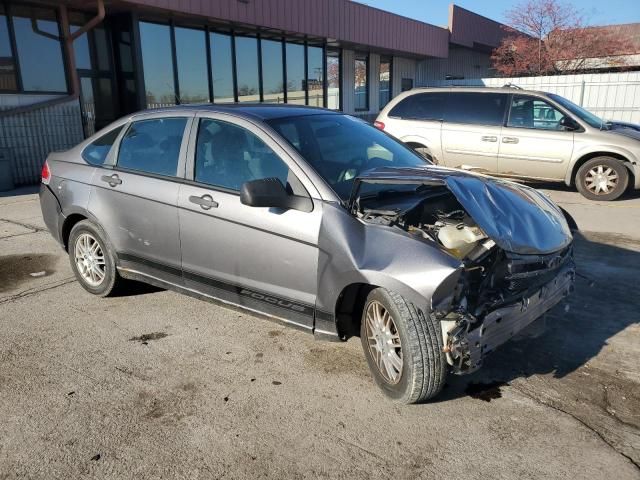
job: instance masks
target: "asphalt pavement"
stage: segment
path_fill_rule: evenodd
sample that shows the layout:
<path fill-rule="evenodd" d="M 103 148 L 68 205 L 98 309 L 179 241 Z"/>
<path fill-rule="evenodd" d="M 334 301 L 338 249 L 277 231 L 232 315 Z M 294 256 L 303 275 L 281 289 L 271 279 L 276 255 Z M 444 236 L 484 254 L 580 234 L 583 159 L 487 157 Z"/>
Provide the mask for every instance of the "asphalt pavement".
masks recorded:
<path fill-rule="evenodd" d="M 254 316 L 174 293 L 138 284 L 119 297 L 100 299 L 87 294 L 73 278 L 66 255 L 44 229 L 37 198 L 28 188 L 0 198 L 0 479 L 109 478 L 253 479 L 260 478 L 429 479 L 433 478 L 496 479 L 548 478 L 569 479 L 640 479 L 640 300 L 637 275 L 640 270 L 640 194 L 630 194 L 618 202 L 590 202 L 568 188 L 544 185 L 545 191 L 572 214 L 580 230 L 576 234 L 577 288 L 567 305 L 555 309 L 525 337 L 504 346 L 486 361 L 484 369 L 470 376 L 450 378 L 442 395 L 430 404 L 401 406 L 386 399 L 371 380 L 357 337 L 345 343 L 321 343 L 309 335 Z"/>

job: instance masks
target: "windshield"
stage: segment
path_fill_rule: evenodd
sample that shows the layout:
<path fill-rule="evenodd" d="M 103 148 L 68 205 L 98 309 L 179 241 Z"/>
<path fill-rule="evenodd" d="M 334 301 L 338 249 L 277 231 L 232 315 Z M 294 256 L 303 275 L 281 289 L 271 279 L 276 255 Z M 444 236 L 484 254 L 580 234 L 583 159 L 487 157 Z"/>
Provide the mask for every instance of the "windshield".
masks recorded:
<path fill-rule="evenodd" d="M 376 128 L 359 119 L 345 115 L 329 114 L 321 114 L 274 119 L 267 122 L 287 140 L 302 156 L 329 184 L 344 201 L 348 200 L 354 180 L 361 172 L 380 167 L 408 167 L 425 166 L 428 162 L 408 147 L 390 137 Z"/>
<path fill-rule="evenodd" d="M 598 129 L 606 128 L 606 122 L 597 116 L 563 97 L 555 94 L 548 94 L 549 97 L 591 126 Z"/>

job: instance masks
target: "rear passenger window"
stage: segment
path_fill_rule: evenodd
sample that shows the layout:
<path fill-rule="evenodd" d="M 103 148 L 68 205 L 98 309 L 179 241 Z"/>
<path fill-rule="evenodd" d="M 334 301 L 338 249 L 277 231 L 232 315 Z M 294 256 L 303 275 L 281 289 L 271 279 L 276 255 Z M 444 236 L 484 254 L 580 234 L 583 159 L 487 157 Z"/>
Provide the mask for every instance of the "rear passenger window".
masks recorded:
<path fill-rule="evenodd" d="M 176 176 L 181 143 L 188 118 L 160 118 L 133 122 L 120 143 L 117 165 L 123 168 L 149 173 L 168 176 Z"/>
<path fill-rule="evenodd" d="M 286 187 L 289 173 L 288 166 L 260 139 L 256 135 L 241 127 L 227 122 L 209 119 L 201 119 L 199 125 L 196 149 L 195 170 L 194 175 L 196 181 L 232 190 L 239 191 L 243 183 L 248 181 L 273 177 L 278 178 Z"/>
<path fill-rule="evenodd" d="M 86 147 L 85 148 L 82 153 L 83 158 L 89 163 L 93 165 L 101 165 L 105 162 L 110 150 L 122 129 L 125 125 L 122 125 L 110 131 L 93 142 Z"/>
<path fill-rule="evenodd" d="M 425 93 L 412 95 L 404 99 L 391 109 L 388 116 L 397 117 L 404 119 L 425 120 L 433 120 L 437 121 L 442 120 L 443 117 L 445 94 L 441 93 Z"/>
<path fill-rule="evenodd" d="M 504 121 L 504 117 L 507 95 L 498 93 L 453 92 L 448 94 L 445 111 L 445 121 L 455 123 L 485 125 L 502 125 Z"/>

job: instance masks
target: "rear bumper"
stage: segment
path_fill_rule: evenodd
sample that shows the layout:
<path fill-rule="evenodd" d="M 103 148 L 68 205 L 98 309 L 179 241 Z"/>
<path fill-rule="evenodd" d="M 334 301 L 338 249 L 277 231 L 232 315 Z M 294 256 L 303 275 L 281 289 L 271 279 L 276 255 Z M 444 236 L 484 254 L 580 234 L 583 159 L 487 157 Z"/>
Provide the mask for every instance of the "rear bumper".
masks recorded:
<path fill-rule="evenodd" d="M 464 370 L 464 374 L 472 372 L 481 366 L 484 357 L 509 340 L 526 327 L 556 305 L 571 292 L 575 275 L 575 268 L 572 261 L 568 263 L 558 274 L 555 278 L 529 297 L 516 304 L 512 304 L 498 308 L 486 315 L 481 325 L 470 331 L 456 335 L 454 348 L 462 352 L 469 368 Z"/>
<path fill-rule="evenodd" d="M 41 184 L 39 195 L 41 209 L 44 222 L 47 228 L 56 241 L 62 245 L 63 245 L 61 237 L 61 228 L 64 218 L 62 214 L 60 204 L 48 185 Z"/>

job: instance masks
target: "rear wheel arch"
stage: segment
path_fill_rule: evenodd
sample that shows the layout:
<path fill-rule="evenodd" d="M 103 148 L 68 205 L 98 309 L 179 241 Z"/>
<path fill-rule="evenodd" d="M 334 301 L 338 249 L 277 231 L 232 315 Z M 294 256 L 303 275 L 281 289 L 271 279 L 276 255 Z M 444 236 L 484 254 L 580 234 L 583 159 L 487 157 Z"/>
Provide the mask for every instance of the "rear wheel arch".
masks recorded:
<path fill-rule="evenodd" d="M 68 247 L 69 239 L 71 231 L 75 225 L 81 221 L 89 219 L 84 215 L 78 213 L 74 213 L 66 217 L 63 223 L 61 231 L 61 237 L 65 250 L 68 251 Z"/>

